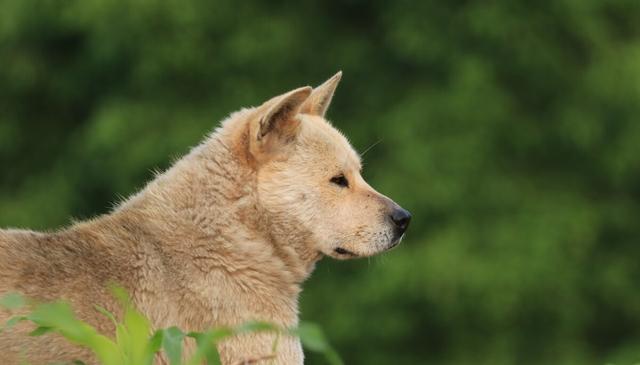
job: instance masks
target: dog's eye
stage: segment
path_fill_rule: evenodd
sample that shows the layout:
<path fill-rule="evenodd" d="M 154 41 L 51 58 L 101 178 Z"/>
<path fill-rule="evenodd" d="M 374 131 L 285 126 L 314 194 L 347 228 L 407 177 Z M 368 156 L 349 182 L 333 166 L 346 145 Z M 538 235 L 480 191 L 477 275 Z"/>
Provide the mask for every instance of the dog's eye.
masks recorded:
<path fill-rule="evenodd" d="M 345 176 L 341 174 L 331 178 L 330 182 L 339 186 L 344 187 L 348 187 L 349 185 L 349 183 Z"/>

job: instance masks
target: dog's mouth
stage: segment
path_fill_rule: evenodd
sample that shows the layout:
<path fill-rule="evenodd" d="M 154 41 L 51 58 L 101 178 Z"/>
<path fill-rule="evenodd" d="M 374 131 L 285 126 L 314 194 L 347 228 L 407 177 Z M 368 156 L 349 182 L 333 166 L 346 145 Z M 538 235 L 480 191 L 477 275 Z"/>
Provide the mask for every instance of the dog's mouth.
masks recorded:
<path fill-rule="evenodd" d="M 350 251 L 340 247 L 338 247 L 334 249 L 334 252 L 342 256 L 349 256 L 353 257 L 357 256 L 356 254 Z"/>
<path fill-rule="evenodd" d="M 351 251 L 341 247 L 338 247 L 333 250 L 335 254 L 339 255 L 341 257 L 346 258 L 350 257 L 352 258 L 359 257 L 359 255 Z M 406 234 L 403 234 L 397 238 L 390 243 L 388 247 L 385 248 L 381 251 L 388 251 L 393 249 L 399 245 L 402 241 L 405 235 Z"/>

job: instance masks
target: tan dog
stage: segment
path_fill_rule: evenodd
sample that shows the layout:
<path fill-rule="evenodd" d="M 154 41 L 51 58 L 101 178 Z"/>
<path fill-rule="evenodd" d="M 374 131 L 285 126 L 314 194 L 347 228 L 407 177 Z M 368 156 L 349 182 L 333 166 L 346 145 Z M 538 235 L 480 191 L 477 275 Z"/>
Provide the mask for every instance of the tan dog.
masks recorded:
<path fill-rule="evenodd" d="M 340 259 L 369 256 L 392 248 L 402 239 L 411 215 L 367 184 L 360 175 L 361 160 L 344 137 L 325 120 L 324 116 L 340 78 L 339 73 L 315 89 L 303 87 L 276 97 L 255 108 L 244 109 L 231 115 L 210 137 L 110 214 L 52 233 L 40 233 L 18 230 L 0 230 L 0 294 L 16 291 L 39 300 L 65 299 L 71 303 L 79 316 L 106 333 L 113 333 L 112 323 L 94 309 L 96 303 L 118 313 L 117 305 L 107 289 L 107 283 L 116 282 L 128 290 L 138 307 L 158 329 L 175 325 L 185 330 L 201 331 L 216 326 L 241 324 L 249 320 L 262 320 L 290 328 L 298 324 L 298 299 L 302 283 L 312 272 L 317 261 L 325 255 Z M 24 324 L 0 335 L 0 364 L 17 364 L 24 355 L 33 365 L 77 359 L 95 361 L 90 354 L 55 335 L 28 337 L 29 325 Z M 233 364 L 271 354 L 274 334 L 260 333 L 233 338 L 218 346 L 224 364 Z M 280 339 L 275 359 L 277 364 L 303 364 L 303 353 L 298 338 Z M 2 313 L 0 321 L 7 320 L 7 313 Z"/>

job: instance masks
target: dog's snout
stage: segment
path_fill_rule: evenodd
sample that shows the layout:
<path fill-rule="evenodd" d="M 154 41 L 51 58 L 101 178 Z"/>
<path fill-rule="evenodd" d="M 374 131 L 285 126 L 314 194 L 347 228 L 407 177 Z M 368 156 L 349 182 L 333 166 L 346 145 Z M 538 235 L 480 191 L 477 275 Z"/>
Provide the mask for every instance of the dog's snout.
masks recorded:
<path fill-rule="evenodd" d="M 394 209 L 390 215 L 390 217 L 397 230 L 400 235 L 404 233 L 408 227 L 411 219 L 411 213 L 406 210 L 399 207 Z"/>

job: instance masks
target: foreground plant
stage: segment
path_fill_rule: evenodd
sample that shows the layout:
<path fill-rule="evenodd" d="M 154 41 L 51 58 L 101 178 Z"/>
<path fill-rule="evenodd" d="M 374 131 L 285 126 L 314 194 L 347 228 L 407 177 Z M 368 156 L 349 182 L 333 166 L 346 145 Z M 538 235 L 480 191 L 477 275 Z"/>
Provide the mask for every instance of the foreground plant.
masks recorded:
<path fill-rule="evenodd" d="M 0 331 L 4 331 L 23 321 L 32 322 L 36 327 L 29 336 L 41 336 L 48 333 L 57 333 L 72 343 L 91 350 L 95 355 L 101 365 L 151 365 L 158 356 L 165 356 L 170 365 L 197 365 L 205 363 L 209 365 L 221 364 L 216 344 L 227 338 L 248 333 L 264 331 L 274 332 L 278 334 L 272 348 L 273 355 L 278 351 L 278 340 L 280 336 L 298 336 L 306 349 L 323 354 L 330 365 L 341 365 L 343 362 L 328 342 L 319 326 L 311 323 L 301 323 L 299 327 L 294 329 L 284 329 L 265 322 L 250 322 L 237 327 L 226 327 L 216 328 L 203 332 L 184 332 L 176 327 L 172 327 L 153 331 L 147 318 L 134 308 L 126 293 L 120 289 L 114 289 L 114 294 L 120 301 L 125 309 L 120 322 L 112 313 L 101 307 L 95 308 L 111 320 L 115 327 L 115 336 L 112 338 L 100 333 L 92 326 L 76 317 L 68 303 L 61 301 L 28 305 L 28 301 L 19 294 L 10 293 L 0 299 L 0 307 L 13 311 L 26 307 L 33 308 L 28 314 L 11 317 Z M 189 338 L 195 340 L 196 349 L 189 359 L 183 361 L 183 349 L 184 341 Z M 274 356 L 268 356 L 258 359 L 247 359 L 247 363 L 271 360 Z M 79 365 L 85 364 L 79 359 L 73 363 Z"/>

